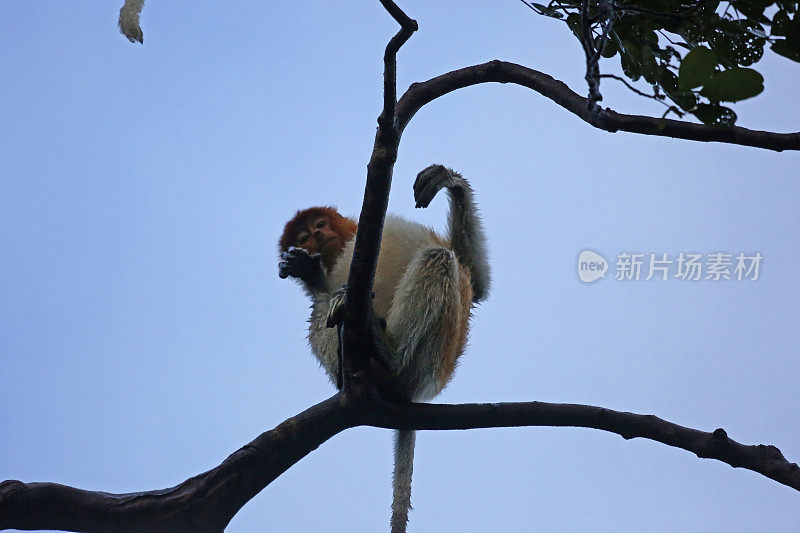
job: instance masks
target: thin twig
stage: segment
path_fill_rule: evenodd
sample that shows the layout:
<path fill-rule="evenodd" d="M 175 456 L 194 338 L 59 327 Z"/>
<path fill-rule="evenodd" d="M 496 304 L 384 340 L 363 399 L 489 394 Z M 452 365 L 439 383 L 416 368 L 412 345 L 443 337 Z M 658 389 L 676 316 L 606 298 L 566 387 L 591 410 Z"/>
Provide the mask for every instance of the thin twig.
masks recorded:
<path fill-rule="evenodd" d="M 629 89 L 635 93 L 639 95 L 647 98 L 652 99 L 668 107 L 671 106 L 665 102 L 657 96 L 652 94 L 648 94 L 638 89 L 633 86 L 625 79 L 619 76 L 611 74 L 601 74 L 600 77 L 613 79 L 621 82 Z"/>

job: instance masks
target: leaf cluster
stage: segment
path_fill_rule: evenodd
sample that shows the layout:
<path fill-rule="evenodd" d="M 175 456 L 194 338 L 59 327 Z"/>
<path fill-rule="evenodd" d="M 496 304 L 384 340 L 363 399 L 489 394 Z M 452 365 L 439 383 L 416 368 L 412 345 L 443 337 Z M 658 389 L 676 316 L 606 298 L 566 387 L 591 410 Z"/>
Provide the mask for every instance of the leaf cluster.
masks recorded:
<path fill-rule="evenodd" d="M 769 46 L 773 52 L 800 63 L 800 10 L 796 1 L 748 0 L 587 0 L 588 21 L 582 19 L 584 4 L 583 0 L 552 0 L 548 5 L 526 2 L 535 12 L 564 21 L 581 43 L 584 21 L 589 24 L 595 47 L 605 59 L 618 56 L 624 75 L 633 82 L 642 79 L 653 87 L 653 97 L 668 104 L 669 110 L 679 115 L 689 112 L 706 124 L 733 125 L 737 115 L 722 102 L 735 102 L 756 96 L 764 90 L 763 77 L 752 66 L 762 59 L 765 47 Z M 606 39 L 602 39 L 601 25 L 612 19 L 613 26 Z"/>

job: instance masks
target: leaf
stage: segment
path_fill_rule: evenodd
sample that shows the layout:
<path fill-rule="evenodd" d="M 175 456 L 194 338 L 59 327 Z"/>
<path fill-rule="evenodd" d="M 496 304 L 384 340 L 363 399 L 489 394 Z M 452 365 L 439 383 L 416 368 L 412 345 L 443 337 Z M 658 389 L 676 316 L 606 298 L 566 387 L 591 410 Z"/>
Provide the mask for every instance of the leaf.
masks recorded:
<path fill-rule="evenodd" d="M 720 125 L 731 126 L 735 124 L 737 117 L 734 111 L 729 108 L 723 106 L 707 104 L 698 104 L 692 111 L 693 114 L 705 124 L 714 125 Z"/>
<path fill-rule="evenodd" d="M 678 87 L 682 91 L 701 86 L 714 75 L 716 65 L 718 60 L 716 53 L 708 48 L 702 46 L 698 46 L 688 53 L 681 63 L 678 76 Z"/>
<path fill-rule="evenodd" d="M 691 91 L 680 93 L 668 93 L 667 96 L 682 109 L 685 111 L 690 112 L 694 109 L 697 104 L 697 97 L 695 93 Z"/>
<path fill-rule="evenodd" d="M 737 10 L 745 15 L 749 19 L 760 22 L 769 21 L 764 15 L 765 9 L 774 2 L 771 0 L 733 0 L 731 3 Z"/>
<path fill-rule="evenodd" d="M 715 102 L 723 101 L 734 102 L 750 98 L 759 94 L 764 90 L 763 81 L 763 76 L 758 72 L 753 69 L 737 67 L 717 73 L 712 79 L 705 84 L 700 94 Z"/>
<path fill-rule="evenodd" d="M 565 20 L 566 23 L 575 36 L 580 40 L 581 38 L 581 17 L 576 13 L 570 13 Z"/>
<path fill-rule="evenodd" d="M 763 33 L 763 26 L 749 19 L 735 21 L 724 19 L 718 19 L 714 23 L 708 38 L 711 45 L 720 57 L 720 63 L 727 67 L 752 65 L 762 58 L 765 39 L 754 34 L 749 30 L 759 30 Z"/>
<path fill-rule="evenodd" d="M 785 10 L 779 10 L 774 16 L 772 21 L 771 34 L 773 36 L 786 36 L 789 27 L 791 23 L 791 20 Z"/>
<path fill-rule="evenodd" d="M 621 67 L 625 76 L 633 81 L 637 81 L 642 76 L 641 59 L 641 54 L 639 49 L 630 41 L 624 41 L 620 56 Z"/>
<path fill-rule="evenodd" d="M 610 58 L 614 56 L 619 50 L 614 40 L 610 34 L 605 42 L 601 53 L 603 58 Z M 594 45 L 597 46 L 598 42 Z"/>
<path fill-rule="evenodd" d="M 662 65 L 660 69 L 660 76 L 659 83 L 666 93 L 673 94 L 678 92 L 677 78 L 667 67 Z"/>
<path fill-rule="evenodd" d="M 797 62 L 800 62 L 800 41 L 784 39 L 778 40 L 771 47 L 772 51 L 780 55 Z"/>
<path fill-rule="evenodd" d="M 555 18 L 562 18 L 563 15 L 557 11 L 558 7 L 554 6 L 549 7 L 542 4 L 536 3 L 530 3 L 539 14 Z"/>

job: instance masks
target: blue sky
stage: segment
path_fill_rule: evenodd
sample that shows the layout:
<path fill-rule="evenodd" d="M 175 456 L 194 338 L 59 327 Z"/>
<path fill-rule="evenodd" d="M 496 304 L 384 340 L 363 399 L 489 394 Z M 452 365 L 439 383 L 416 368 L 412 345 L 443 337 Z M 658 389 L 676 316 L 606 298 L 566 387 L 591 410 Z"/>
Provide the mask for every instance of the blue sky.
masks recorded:
<path fill-rule="evenodd" d="M 87 489 L 123 492 L 165 488 L 214 466 L 245 442 L 334 392 L 308 350 L 305 333 L 308 303 L 295 283 L 277 278 L 275 243 L 285 220 L 299 207 L 332 203 L 348 214 L 358 214 L 381 96 L 382 52 L 397 26 L 376 2 L 148 2 L 143 13 L 144 46 L 134 46 L 116 32 L 116 2 L 42 3 L 5 0 L 0 24 L 0 295 L 0 479 L 59 482 Z M 461 90 L 424 107 L 403 134 L 389 209 L 443 230 L 447 201 L 438 197 L 426 211 L 413 209 L 412 178 L 432 161 L 452 166 L 472 181 L 489 235 L 494 284 L 490 299 L 476 311 L 469 348 L 441 402 L 538 401 L 590 404 L 643 413 L 707 431 L 723 426 L 739 442 L 776 444 L 792 462 L 800 459 L 799 269 L 800 155 L 595 130 L 527 88 L 487 85 Z M 758 475 L 652 442 L 582 429 L 525 428 L 423 433 L 418 438 L 410 531 L 798 531 L 800 522 L 797 492 Z M 388 527 L 392 436 L 385 429 L 357 428 L 334 437 L 256 496 L 231 523 L 229 531 L 379 531 Z M 550 73 L 583 94 L 583 59 L 577 42 L 561 23 L 536 16 L 519 2 L 406 1 L 401 4 L 421 27 L 399 54 L 399 86 L 498 57 Z M 618 253 L 759 252 L 764 256 L 759 281 L 579 281 L 575 260 L 587 248 L 613 260 Z M 769 53 L 759 66 L 766 79 L 763 95 L 736 105 L 740 126 L 784 132 L 799 130 L 798 65 Z M 660 114 L 661 109 L 604 81 L 604 104 L 622 112 Z"/>

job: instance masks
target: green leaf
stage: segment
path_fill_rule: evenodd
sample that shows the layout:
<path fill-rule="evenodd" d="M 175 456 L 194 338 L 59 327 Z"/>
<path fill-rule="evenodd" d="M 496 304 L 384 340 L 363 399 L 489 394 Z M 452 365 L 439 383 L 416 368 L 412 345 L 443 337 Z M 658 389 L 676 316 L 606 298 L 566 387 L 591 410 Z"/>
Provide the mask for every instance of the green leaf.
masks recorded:
<path fill-rule="evenodd" d="M 773 36 L 786 36 L 790 25 L 792 21 L 791 20 L 786 12 L 787 11 L 779 10 L 774 16 L 772 21 L 771 34 Z"/>
<path fill-rule="evenodd" d="M 626 77 L 636 82 L 642 75 L 641 60 L 641 52 L 635 44 L 629 41 L 623 41 L 623 46 L 621 50 L 620 57 L 621 66 Z"/>
<path fill-rule="evenodd" d="M 758 95 L 764 90 L 763 81 L 763 76 L 753 69 L 737 67 L 717 73 L 712 79 L 705 84 L 700 94 L 708 98 L 714 102 L 725 101 L 734 102 L 742 100 Z"/>
<path fill-rule="evenodd" d="M 581 38 L 581 18 L 579 14 L 575 13 L 570 13 L 565 20 L 566 23 L 575 36 L 580 40 Z"/>
<path fill-rule="evenodd" d="M 602 57 L 606 58 L 610 58 L 614 56 L 619 50 L 614 40 L 610 34 L 605 42 L 601 53 Z M 596 43 L 595 46 L 596 46 L 600 43 Z"/>
<path fill-rule="evenodd" d="M 800 41 L 781 39 L 783 40 L 778 40 L 773 44 L 771 48 L 773 52 L 797 62 L 800 62 Z"/>
<path fill-rule="evenodd" d="M 753 34 L 750 30 L 755 30 L 763 32 L 763 26 L 751 20 L 747 19 L 735 21 L 724 19 L 714 21 L 712 30 L 708 38 L 711 45 L 720 57 L 720 63 L 726 67 L 741 66 L 749 66 L 760 60 L 763 55 L 763 50 L 766 40 Z"/>
<path fill-rule="evenodd" d="M 773 3 L 773 0 L 733 0 L 731 3 L 737 10 L 745 15 L 749 19 L 760 22 L 768 21 L 763 13 L 768 6 Z"/>
<path fill-rule="evenodd" d="M 694 109 L 697 104 L 697 97 L 695 93 L 691 91 L 680 93 L 668 93 L 667 96 L 682 109 L 685 111 L 690 112 Z"/>
<path fill-rule="evenodd" d="M 652 51 L 649 46 L 646 45 L 641 48 L 642 54 L 642 72 L 645 79 L 648 83 L 653 84 L 657 83 L 660 73 L 658 64 Z"/>
<path fill-rule="evenodd" d="M 666 93 L 671 94 L 677 93 L 678 91 L 677 77 L 665 66 L 662 65 L 660 69 L 660 76 L 659 83 Z"/>
<path fill-rule="evenodd" d="M 678 76 L 678 87 L 682 91 L 701 86 L 705 84 L 714 74 L 718 59 L 715 52 L 706 47 L 698 46 L 688 53 L 681 63 Z"/>
<path fill-rule="evenodd" d="M 729 108 L 723 106 L 707 104 L 698 104 L 691 112 L 699 119 L 706 124 L 713 125 L 720 125 L 731 126 L 735 124 L 737 117 L 734 111 Z"/>

